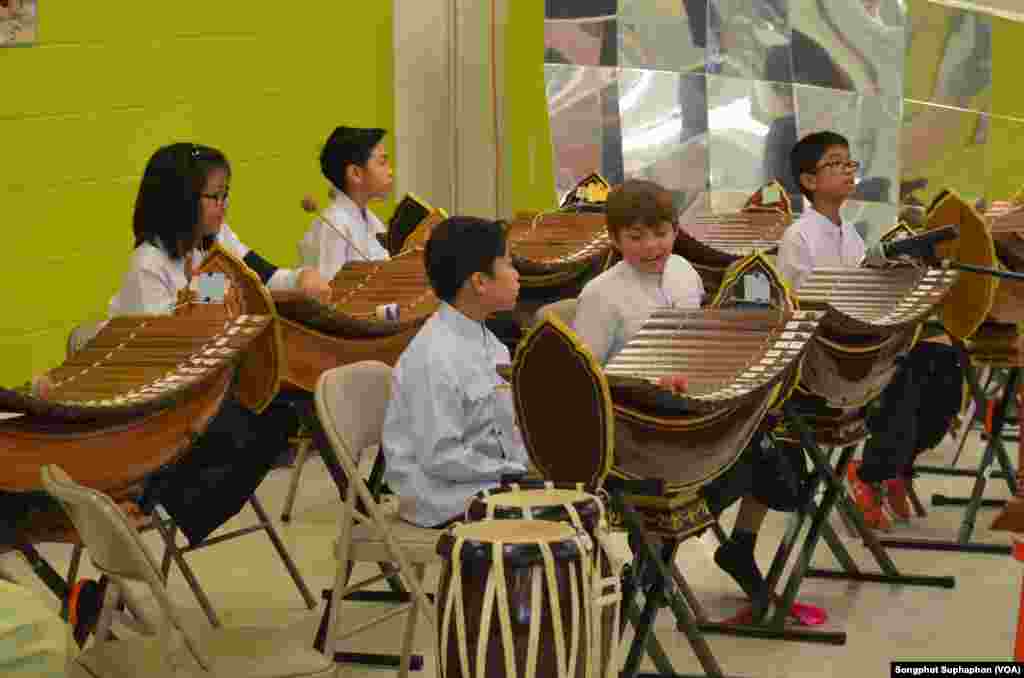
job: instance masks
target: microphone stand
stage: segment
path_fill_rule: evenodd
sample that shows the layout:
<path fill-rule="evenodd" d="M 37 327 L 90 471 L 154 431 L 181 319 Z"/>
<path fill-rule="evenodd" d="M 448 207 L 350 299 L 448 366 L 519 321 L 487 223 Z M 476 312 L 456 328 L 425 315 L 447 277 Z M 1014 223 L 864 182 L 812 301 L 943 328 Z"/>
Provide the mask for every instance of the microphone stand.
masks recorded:
<path fill-rule="evenodd" d="M 1014 272 L 959 263 L 951 260 L 939 260 L 936 258 L 931 262 L 925 261 L 930 264 L 934 262 L 943 268 L 975 273 L 1004 279 L 1008 280 L 1024 282 L 1024 273 Z"/>

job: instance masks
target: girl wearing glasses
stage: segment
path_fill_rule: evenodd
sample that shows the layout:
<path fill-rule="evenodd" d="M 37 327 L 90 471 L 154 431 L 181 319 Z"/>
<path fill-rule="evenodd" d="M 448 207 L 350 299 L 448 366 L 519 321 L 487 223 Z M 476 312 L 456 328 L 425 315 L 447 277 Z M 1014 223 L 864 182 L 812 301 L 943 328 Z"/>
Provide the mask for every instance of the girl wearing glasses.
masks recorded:
<path fill-rule="evenodd" d="M 216 149 L 192 144 L 180 143 L 159 149 L 150 159 L 143 177 L 135 207 L 134 220 L 135 248 L 120 291 L 110 302 L 110 316 L 169 312 L 177 302 L 177 292 L 190 284 L 192 268 L 201 262 L 205 251 L 215 242 L 246 263 L 270 289 L 299 289 L 313 297 L 322 298 L 329 294 L 329 285 L 313 267 L 296 270 L 278 268 L 244 245 L 224 220 L 227 209 L 231 170 L 226 157 Z"/>
<path fill-rule="evenodd" d="M 135 247 L 121 289 L 110 303 L 110 316 L 172 313 L 180 291 L 190 284 L 192 267 L 200 264 L 204 251 L 216 241 L 251 267 L 270 288 L 299 287 L 315 293 L 322 279 L 314 270 L 292 271 L 275 267 L 244 246 L 224 223 L 230 170 L 224 155 L 211 148 L 182 143 L 162 147 L 151 157 L 143 176 L 134 210 Z M 165 508 L 194 546 L 204 540 L 210 533 L 240 511 L 282 453 L 287 452 L 289 437 L 298 429 L 298 419 L 292 406 L 278 398 L 260 415 L 255 415 L 230 397 L 183 460 L 149 477 L 140 504 L 146 514 L 159 504 Z M 45 398 L 46 383 L 37 384 L 38 393 Z"/>

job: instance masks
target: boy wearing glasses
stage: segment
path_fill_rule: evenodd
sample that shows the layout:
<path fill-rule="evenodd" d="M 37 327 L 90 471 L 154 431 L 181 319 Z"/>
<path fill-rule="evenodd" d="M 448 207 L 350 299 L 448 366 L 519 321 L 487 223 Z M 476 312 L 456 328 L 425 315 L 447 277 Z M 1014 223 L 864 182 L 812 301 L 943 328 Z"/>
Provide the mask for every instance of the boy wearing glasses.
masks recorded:
<path fill-rule="evenodd" d="M 392 190 L 393 174 L 388 154 L 382 142 L 386 130 L 353 128 L 341 126 L 335 129 L 326 142 L 320 157 L 321 171 L 332 187 L 332 203 L 324 215 L 333 223 L 329 224 L 317 217 L 298 245 L 302 265 L 316 268 L 325 279 L 332 280 L 341 268 L 350 261 L 386 260 L 390 255 L 377 239 L 377 235 L 386 231 L 386 227 L 368 207 L 370 201 L 384 199 Z"/>
<path fill-rule="evenodd" d="M 843 204 L 855 191 L 855 178 L 859 163 L 850 160 L 849 142 L 842 136 L 828 130 L 806 136 L 795 145 L 791 153 L 791 164 L 796 182 L 808 202 L 801 217 L 787 229 L 780 244 L 777 265 L 778 270 L 796 292 L 815 267 L 858 267 L 865 255 L 865 243 L 852 224 L 843 223 L 840 213 Z"/>
<path fill-rule="evenodd" d="M 890 523 L 882 508 L 883 494 L 893 513 L 902 520 L 909 520 L 911 514 L 907 494 L 907 488 L 916 455 L 939 444 L 959 409 L 963 376 L 958 354 L 941 335 L 920 341 L 899 362 L 899 368 L 881 395 L 870 407 L 866 421 L 870 436 L 864 446 L 861 460 L 848 466 L 847 476 L 866 523 L 877 529 L 889 529 Z M 780 246 L 777 266 L 796 291 L 815 267 L 859 267 L 864 258 L 865 247 L 862 239 L 852 225 L 843 223 L 839 215 L 841 206 L 854 190 L 854 176 L 860 164 L 850 160 L 848 142 L 833 132 L 821 132 L 804 137 L 792 150 L 794 177 L 811 204 L 800 219 L 787 229 Z"/>

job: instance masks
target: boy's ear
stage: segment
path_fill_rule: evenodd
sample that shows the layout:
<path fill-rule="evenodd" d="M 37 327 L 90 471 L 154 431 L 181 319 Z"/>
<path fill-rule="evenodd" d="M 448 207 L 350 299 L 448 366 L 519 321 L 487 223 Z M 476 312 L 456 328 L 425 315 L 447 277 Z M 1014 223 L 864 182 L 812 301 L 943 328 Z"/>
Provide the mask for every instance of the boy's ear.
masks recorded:
<path fill-rule="evenodd" d="M 362 179 L 362 169 L 356 163 L 347 164 L 345 171 L 345 175 L 347 182 L 353 182 Z"/>
<path fill-rule="evenodd" d="M 806 172 L 800 173 L 800 183 L 803 188 L 809 191 L 813 192 L 816 188 L 817 179 L 816 175 Z"/>

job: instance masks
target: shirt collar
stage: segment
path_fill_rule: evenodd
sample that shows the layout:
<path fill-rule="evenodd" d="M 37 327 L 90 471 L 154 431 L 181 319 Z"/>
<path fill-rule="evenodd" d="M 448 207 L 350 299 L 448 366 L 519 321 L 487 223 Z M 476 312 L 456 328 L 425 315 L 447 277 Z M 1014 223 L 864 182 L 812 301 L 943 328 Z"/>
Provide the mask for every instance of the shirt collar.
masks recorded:
<path fill-rule="evenodd" d="M 332 203 L 333 207 L 353 212 L 361 216 L 367 223 L 370 219 L 369 214 L 369 209 L 360 208 L 345 192 L 338 190 Z"/>
<path fill-rule="evenodd" d="M 807 201 L 804 210 L 811 214 L 813 218 L 837 228 L 842 229 L 845 225 L 845 223 L 840 216 L 840 222 L 838 225 L 826 216 L 819 212 Z"/>
<path fill-rule="evenodd" d="M 456 308 L 445 301 L 441 301 L 438 311 L 439 318 L 447 327 L 460 337 L 472 341 L 478 341 L 482 338 L 486 338 L 485 327 L 483 323 L 472 320 Z"/>

